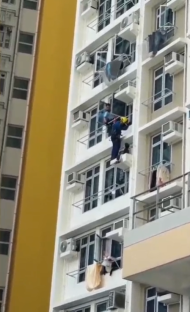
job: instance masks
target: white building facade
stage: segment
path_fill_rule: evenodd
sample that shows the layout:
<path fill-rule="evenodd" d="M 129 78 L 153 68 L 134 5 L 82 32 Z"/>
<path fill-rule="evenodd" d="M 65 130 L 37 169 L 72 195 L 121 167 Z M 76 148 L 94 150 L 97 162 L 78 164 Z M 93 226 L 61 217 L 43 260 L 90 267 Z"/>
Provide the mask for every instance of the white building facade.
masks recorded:
<path fill-rule="evenodd" d="M 85 311 L 102 312 L 107 310 L 117 309 L 129 312 L 189 311 L 190 278 L 190 263 L 185 266 L 180 262 L 178 271 L 171 271 L 170 268 L 156 274 L 159 267 L 190 256 L 188 246 L 183 253 L 180 245 L 175 246 L 175 241 L 164 240 L 149 246 L 149 243 L 154 236 L 157 238 L 174 229 L 184 227 L 184 224 L 189 223 L 189 163 L 188 163 L 190 121 L 189 122 L 190 88 L 187 86 L 190 77 L 189 46 L 190 20 L 189 16 L 189 2 L 184 0 L 98 0 L 78 1 L 76 14 L 72 65 L 52 279 L 50 311 Z M 105 102 L 111 105 L 111 111 L 115 116 L 128 116 L 132 125 L 122 133 L 122 146 L 127 142 L 130 147 L 130 154 L 123 156 L 121 163 L 112 165 L 110 163 L 112 143 L 105 127 L 98 123 L 100 113 Z M 112 257 L 112 273 L 97 274 L 92 269 L 92 275 L 89 274 L 91 267 L 97 269 L 106 262 L 103 262 L 105 256 Z M 121 60 L 121 66 L 114 77 L 107 73 L 108 65 Z M 158 169 L 164 167 L 168 174 L 164 182 L 159 182 Z M 164 256 L 168 250 L 168 255 L 159 262 L 159 248 Z M 88 284 L 93 281 L 93 273 L 97 276 L 92 288 Z M 147 241 L 146 247 L 141 246 L 142 242 Z M 176 256 L 174 249 L 180 250 Z M 171 258 L 169 250 L 175 257 Z M 185 234 L 182 235 L 183 245 Z M 184 266 L 186 269 L 179 271 Z"/>
<path fill-rule="evenodd" d="M 10 265 L 13 243 L 14 227 L 17 214 L 17 201 L 19 189 L 23 155 L 23 151 L 27 126 L 27 121 L 30 95 L 33 78 L 33 71 L 34 65 L 40 7 L 40 1 L 36 0 L 2 0 L 0 3 L 0 95 L 0 194 L 0 310 L 4 312 L 6 298 L 7 288 L 10 272 Z"/>

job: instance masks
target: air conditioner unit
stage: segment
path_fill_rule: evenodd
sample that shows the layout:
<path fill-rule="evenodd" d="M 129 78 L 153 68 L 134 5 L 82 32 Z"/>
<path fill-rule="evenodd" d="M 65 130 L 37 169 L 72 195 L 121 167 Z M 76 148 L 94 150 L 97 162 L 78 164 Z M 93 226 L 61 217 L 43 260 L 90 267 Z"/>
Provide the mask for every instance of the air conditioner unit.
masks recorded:
<path fill-rule="evenodd" d="M 184 69 L 184 56 L 175 52 L 171 52 L 164 57 L 165 73 L 169 73 L 171 75 L 177 74 L 178 73 Z"/>
<path fill-rule="evenodd" d="M 175 144 L 182 140 L 182 132 L 183 128 L 182 124 L 174 122 L 175 121 L 170 121 L 162 125 L 162 131 L 163 141 L 169 144 Z"/>
<path fill-rule="evenodd" d="M 75 62 L 75 66 L 78 72 L 82 73 L 83 74 L 89 70 L 91 69 L 92 65 L 90 62 L 90 55 L 89 53 L 85 51 L 86 52 L 84 52 L 77 56 Z"/>
<path fill-rule="evenodd" d="M 108 301 L 108 305 L 107 309 L 110 310 L 121 309 L 125 309 L 125 294 L 123 293 L 118 292 L 114 291 L 110 291 L 109 294 Z"/>
<path fill-rule="evenodd" d="M 66 190 L 74 193 L 75 192 L 83 189 L 81 188 L 83 187 L 85 178 L 83 174 L 79 174 L 75 172 L 74 172 L 70 174 L 69 174 L 67 178 L 67 185 Z"/>
<path fill-rule="evenodd" d="M 123 102 L 128 103 L 135 99 L 136 95 L 136 86 L 135 82 L 131 81 L 126 81 L 126 82 L 119 86 L 119 93 L 118 91 L 115 95 L 115 98 Z"/>
<path fill-rule="evenodd" d="M 176 304 L 180 302 L 180 295 L 172 293 L 168 293 L 157 297 L 158 302 L 160 302 L 166 305 Z"/>
<path fill-rule="evenodd" d="M 181 198 L 179 197 L 177 197 L 173 198 L 172 196 L 170 196 L 163 198 L 162 209 L 162 211 L 164 211 L 169 209 L 173 210 L 171 209 L 180 209 L 181 202 Z"/>
<path fill-rule="evenodd" d="M 138 24 L 139 22 L 139 16 L 138 12 L 133 12 L 133 13 L 128 16 L 127 16 L 121 21 L 120 26 L 120 31 L 124 29 L 128 26 L 133 23 Z"/>
<path fill-rule="evenodd" d="M 61 241 L 59 246 L 60 256 L 62 258 L 68 259 L 76 255 L 77 255 L 77 253 L 76 248 L 77 250 L 76 241 L 73 239 L 67 239 L 69 240 L 65 240 Z"/>
<path fill-rule="evenodd" d="M 68 184 L 72 184 L 76 182 L 81 183 L 83 184 L 84 182 L 84 175 L 76 173 L 77 172 L 72 172 L 74 173 L 69 174 L 67 178 L 67 182 Z"/>
<path fill-rule="evenodd" d="M 97 11 L 98 7 L 98 1 L 96 0 L 83 0 L 82 2 L 81 0 L 82 11 L 81 9 L 81 14 L 82 18 L 87 19 L 88 19 L 94 15 Z"/>
<path fill-rule="evenodd" d="M 90 114 L 82 111 L 78 111 L 74 113 L 73 114 L 73 123 L 72 128 L 74 128 L 74 129 L 79 131 L 83 128 L 87 127 L 88 125 L 89 120 L 90 118 Z"/>
<path fill-rule="evenodd" d="M 138 34 L 139 28 L 139 16 L 138 12 L 133 12 L 133 13 L 128 16 L 127 16 L 121 21 L 120 26 L 120 31 L 118 34 L 118 36 L 122 38 L 131 42 L 135 41 Z"/>

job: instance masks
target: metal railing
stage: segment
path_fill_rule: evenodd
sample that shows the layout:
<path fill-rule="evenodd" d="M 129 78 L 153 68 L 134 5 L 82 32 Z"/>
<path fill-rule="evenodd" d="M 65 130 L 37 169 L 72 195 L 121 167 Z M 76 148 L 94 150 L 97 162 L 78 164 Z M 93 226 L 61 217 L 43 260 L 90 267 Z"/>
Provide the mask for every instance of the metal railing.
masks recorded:
<path fill-rule="evenodd" d="M 152 171 L 157 170 L 158 166 L 163 164 L 165 166 L 170 168 L 171 171 L 173 169 L 171 168 L 175 165 L 173 163 L 166 160 L 163 160 L 159 162 L 144 169 L 138 172 L 138 174 L 140 174 L 146 177 L 149 176 Z"/>
<path fill-rule="evenodd" d="M 129 178 L 126 182 L 120 185 L 121 184 L 115 184 L 104 189 L 103 190 L 96 193 L 77 202 L 73 204 L 71 204 L 75 207 L 83 210 L 83 212 L 86 212 L 95 208 L 103 204 L 119 197 L 128 193 L 129 189 Z M 90 204 L 90 208 L 86 210 L 85 211 L 85 206 Z M 128 171 L 127 169 L 126 172 Z"/>
<path fill-rule="evenodd" d="M 107 132 L 107 126 L 103 124 L 101 126 L 95 130 L 91 132 L 76 141 L 82 144 L 87 145 L 89 144 L 89 141 L 102 135 L 102 137 L 101 142 L 102 140 L 103 138 L 106 139 L 110 136 L 109 135 Z M 118 115 L 111 113 L 112 117 L 113 115 L 115 119 L 116 120 L 123 116 Z M 132 119 L 133 113 L 132 113 L 128 115 L 124 117 L 127 117 L 132 123 Z M 108 121 L 108 125 L 112 123 L 114 121 L 110 121 L 109 123 Z M 99 143 L 98 141 L 97 143 L 93 145 L 93 146 Z M 128 104 L 129 105 L 133 103 Z"/>
<path fill-rule="evenodd" d="M 83 80 L 82 83 L 83 83 L 93 88 L 104 82 L 103 81 L 105 76 L 105 69 L 106 65 L 99 70 L 100 71 L 95 72 Z M 123 69 L 121 69 L 118 77 L 124 74 L 126 68 L 135 61 L 135 56 L 136 50 L 129 54 L 130 55 L 122 54 L 120 55 L 113 60 L 112 61 L 118 60 L 122 60 L 124 64 Z M 97 81 L 100 80 L 99 84 L 95 85 L 96 80 Z"/>
<path fill-rule="evenodd" d="M 171 95 L 175 95 L 175 93 L 171 90 L 167 88 L 165 88 L 165 89 L 153 95 L 149 98 L 146 100 L 140 103 L 143 105 L 149 107 L 153 105 L 151 104 L 155 104 L 161 100 L 165 99 L 166 98 Z"/>
<path fill-rule="evenodd" d="M 110 21 L 103 29 L 110 24 L 111 20 L 112 19 L 116 19 L 120 16 L 117 16 L 117 13 L 121 11 L 121 10 L 125 8 L 126 4 L 122 4 L 118 6 L 118 2 L 117 4 L 115 4 L 109 8 L 102 14 L 101 14 L 86 26 L 94 31 L 98 31 L 98 26 L 107 21 L 110 19 Z M 136 3 L 132 0 L 128 0 L 129 4 L 131 2 L 134 6 Z M 121 13 L 120 17 L 122 15 Z M 124 15 L 124 12 L 123 13 Z"/>
<path fill-rule="evenodd" d="M 132 229 L 141 226 L 145 225 L 146 223 L 154 221 L 167 215 L 170 213 L 174 213 L 180 210 L 185 208 L 185 197 L 187 193 L 187 206 L 189 206 L 190 202 L 190 172 L 188 172 L 179 176 L 167 182 L 162 185 L 158 186 L 140 193 L 130 198 L 133 200 L 132 223 Z M 181 184 L 181 191 L 176 192 L 172 192 L 166 196 L 161 194 L 159 190 L 168 185 L 178 180 Z M 156 193 L 151 202 L 146 202 L 146 200 L 141 201 L 141 196 L 146 195 L 145 194 L 156 191 Z M 178 205 L 174 204 L 174 200 L 178 200 Z M 140 225 L 136 225 L 136 222 L 139 220 Z M 171 204 L 165 205 L 169 200 Z M 185 188 L 187 183 L 187 192 Z M 151 214 L 153 210 L 153 215 Z M 156 196 L 156 201 L 155 199 Z"/>

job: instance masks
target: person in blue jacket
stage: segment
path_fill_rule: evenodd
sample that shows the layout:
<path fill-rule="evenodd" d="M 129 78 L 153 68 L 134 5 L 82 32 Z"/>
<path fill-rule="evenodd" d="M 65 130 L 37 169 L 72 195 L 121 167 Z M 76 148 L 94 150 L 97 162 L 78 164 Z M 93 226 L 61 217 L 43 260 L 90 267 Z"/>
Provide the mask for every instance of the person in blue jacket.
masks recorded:
<path fill-rule="evenodd" d="M 128 118 L 126 117 L 121 117 L 120 119 L 115 121 L 112 126 L 111 139 L 112 143 L 112 147 L 111 160 L 117 159 L 119 162 L 119 152 L 121 145 L 121 134 L 122 130 L 127 130 L 130 124 Z"/>

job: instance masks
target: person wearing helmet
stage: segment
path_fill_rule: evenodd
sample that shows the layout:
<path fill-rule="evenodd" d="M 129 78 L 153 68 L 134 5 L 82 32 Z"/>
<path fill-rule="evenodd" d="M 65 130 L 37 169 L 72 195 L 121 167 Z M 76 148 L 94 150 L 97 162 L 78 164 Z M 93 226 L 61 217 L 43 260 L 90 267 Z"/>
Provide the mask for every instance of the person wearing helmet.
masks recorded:
<path fill-rule="evenodd" d="M 113 123 L 111 135 L 112 147 L 111 160 L 117 159 L 118 161 L 119 159 L 119 152 L 121 145 L 121 136 L 122 130 L 127 130 L 130 124 L 131 124 L 128 119 L 127 117 L 119 117 L 121 118 L 117 120 Z"/>

